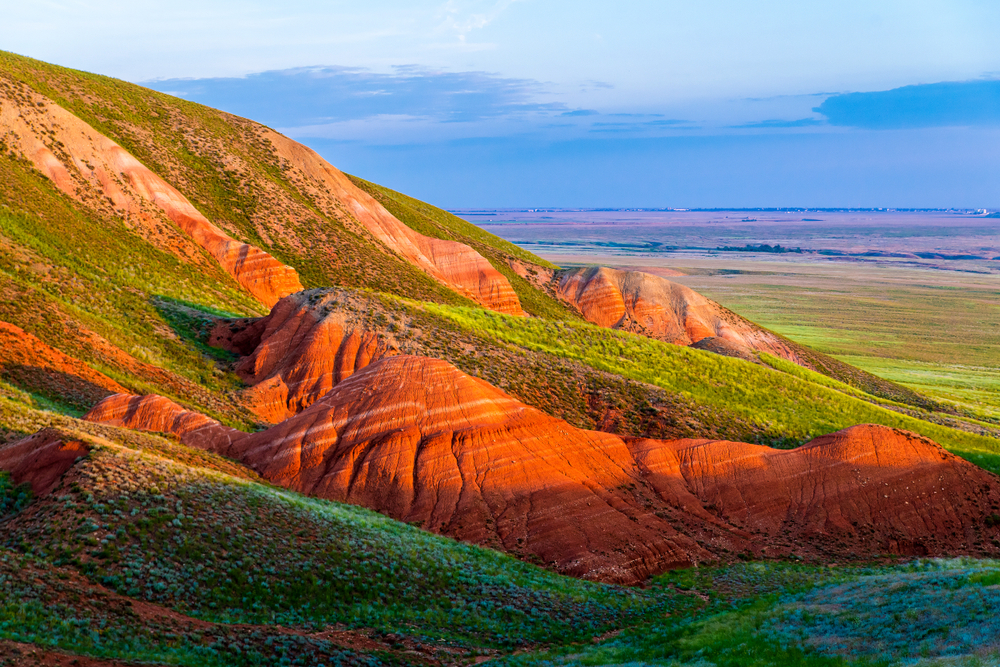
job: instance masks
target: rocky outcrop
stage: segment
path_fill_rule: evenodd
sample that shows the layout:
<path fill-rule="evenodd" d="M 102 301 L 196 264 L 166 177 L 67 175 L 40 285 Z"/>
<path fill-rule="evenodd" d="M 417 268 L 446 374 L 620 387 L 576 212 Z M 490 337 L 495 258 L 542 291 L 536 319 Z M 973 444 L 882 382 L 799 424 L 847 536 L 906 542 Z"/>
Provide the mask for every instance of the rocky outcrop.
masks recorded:
<path fill-rule="evenodd" d="M 0 447 L 0 470 L 8 472 L 15 484 L 29 484 L 34 495 L 39 496 L 46 494 L 55 486 L 64 473 L 72 467 L 80 457 L 86 456 L 89 452 L 89 447 L 84 443 L 50 429 L 44 429 L 33 435 Z"/>
<path fill-rule="evenodd" d="M 801 361 L 797 353 L 777 336 L 732 313 L 687 287 L 647 273 L 619 270 L 603 267 L 593 267 L 565 271 L 557 275 L 557 293 L 561 298 L 577 308 L 587 320 L 600 326 L 633 332 L 680 345 L 688 345 L 712 336 L 755 351 L 764 351 L 797 363 Z"/>
<path fill-rule="evenodd" d="M 274 132 L 267 132 L 266 137 L 274 147 L 277 155 L 308 178 L 319 190 L 330 196 L 370 233 L 390 251 L 399 255 L 444 285 L 490 309 L 503 313 L 523 315 L 519 299 L 507 279 L 474 249 L 462 243 L 428 237 L 412 229 L 393 216 L 376 200 L 356 186 L 342 173 L 309 148 Z"/>
<path fill-rule="evenodd" d="M 176 432 L 182 441 L 244 462 L 272 482 L 316 496 L 362 505 L 433 531 L 536 559 L 563 573 L 605 581 L 633 583 L 665 569 L 748 554 L 758 557 L 862 557 L 885 553 L 927 554 L 998 553 L 1000 549 L 981 537 L 990 508 L 1000 502 L 1000 480 L 914 434 L 872 425 L 851 428 L 788 451 L 744 443 L 720 441 L 631 439 L 577 428 L 518 402 L 496 388 L 439 360 L 401 355 L 380 360 L 351 375 L 305 411 L 266 431 L 244 435 L 156 398 L 109 397 L 86 418 L 127 427 Z"/>
<path fill-rule="evenodd" d="M 176 189 L 151 171 L 123 148 L 79 118 L 51 100 L 31 91 L 21 90 L 18 95 L 0 95 L 0 130 L 10 147 L 29 160 L 61 190 L 74 199 L 86 201 L 96 194 L 101 201 L 109 200 L 117 211 L 132 214 L 133 218 L 144 221 L 145 232 L 153 236 L 163 236 L 160 223 L 150 212 L 149 205 L 161 212 L 201 248 L 208 252 L 239 284 L 262 303 L 270 307 L 284 296 L 303 289 L 296 272 L 259 248 L 235 240 L 209 221 Z M 159 244 L 176 244 L 177 240 L 168 236 Z"/>
<path fill-rule="evenodd" d="M 175 435 L 185 444 L 209 451 L 230 451 L 233 441 L 246 437 L 245 433 L 223 425 L 198 412 L 191 411 L 164 397 L 156 395 L 141 396 L 128 394 L 118 394 L 104 399 L 85 415 L 84 419 L 92 422 Z"/>
<path fill-rule="evenodd" d="M 0 321 L 0 377 L 21 387 L 78 406 L 90 407 L 103 398 L 113 394 L 127 392 L 120 384 L 82 362 L 46 344 L 35 336 L 12 324 Z"/>
<path fill-rule="evenodd" d="M 209 344 L 244 355 L 235 368 L 238 375 L 252 386 L 241 393 L 245 405 L 263 420 L 275 424 L 305 409 L 343 380 L 372 362 L 397 353 L 396 349 L 378 334 L 348 323 L 342 309 L 334 307 L 321 290 L 302 292 L 283 298 L 265 318 L 233 322 L 221 321 L 211 333 Z"/>

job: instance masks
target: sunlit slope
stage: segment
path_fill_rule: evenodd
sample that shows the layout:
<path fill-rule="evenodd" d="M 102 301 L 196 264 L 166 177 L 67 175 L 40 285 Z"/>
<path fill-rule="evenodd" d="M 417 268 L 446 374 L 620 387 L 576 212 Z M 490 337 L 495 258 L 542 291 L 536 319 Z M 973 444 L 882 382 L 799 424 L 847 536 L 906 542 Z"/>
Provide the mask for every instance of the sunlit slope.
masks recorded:
<path fill-rule="evenodd" d="M 369 182 L 355 176 L 349 176 L 354 183 L 374 197 L 398 219 L 419 232 L 435 238 L 460 241 L 474 248 L 508 279 L 520 298 L 522 307 L 532 315 L 549 319 L 579 319 L 579 313 L 557 297 L 551 279 L 559 267 L 446 211 L 380 185 Z"/>
<path fill-rule="evenodd" d="M 349 209 L 310 183 L 286 159 L 280 158 L 268 136 L 270 131 L 257 123 L 112 78 L 67 69 L 7 53 L 0 53 L 0 75 L 51 99 L 111 139 L 186 196 L 209 220 L 241 241 L 262 249 L 296 270 L 305 286 L 340 285 L 368 288 L 449 303 L 469 302 L 395 253 L 386 250 Z"/>
<path fill-rule="evenodd" d="M 591 367 L 674 391 L 698 404 L 724 409 L 755 425 L 762 432 L 797 442 L 860 423 L 873 423 L 915 431 L 930 438 L 971 461 L 996 472 L 1000 470 L 1000 442 L 996 438 L 944 426 L 879 406 L 876 397 L 789 364 L 796 374 L 774 370 L 739 360 L 581 323 L 516 320 L 477 309 L 452 308 L 426 304 L 421 308 L 447 318 L 466 329 L 513 345 L 586 364 Z M 913 412 L 934 419 L 934 414 Z"/>
<path fill-rule="evenodd" d="M 116 592 L 210 622 L 323 627 L 329 625 L 370 628 L 475 645 L 506 647 L 538 642 L 587 640 L 636 616 L 654 611 L 658 602 L 642 592 L 568 579 L 496 552 L 447 539 L 354 506 L 312 499 L 258 482 L 255 474 L 225 459 L 155 436 L 64 420 L 63 425 L 42 435 L 51 439 L 78 442 L 90 452 L 71 466 L 51 491 L 26 503 L 20 490 L 0 481 L 0 494 L 20 513 L 2 520 L 2 546 L 75 572 Z"/>

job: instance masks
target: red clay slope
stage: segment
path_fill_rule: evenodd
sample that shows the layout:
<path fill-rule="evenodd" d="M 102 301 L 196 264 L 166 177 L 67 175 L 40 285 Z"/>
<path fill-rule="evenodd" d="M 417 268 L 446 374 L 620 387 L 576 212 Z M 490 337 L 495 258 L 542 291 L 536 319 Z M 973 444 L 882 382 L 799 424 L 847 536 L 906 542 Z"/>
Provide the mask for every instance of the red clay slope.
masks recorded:
<path fill-rule="evenodd" d="M 142 214 L 146 202 L 154 205 L 213 257 L 243 287 L 262 303 L 270 307 L 284 296 L 303 289 L 296 272 L 260 249 L 233 239 L 203 216 L 181 193 L 148 169 L 129 153 L 85 122 L 47 98 L 30 91 L 21 91 L 21 98 L 8 94 L 0 100 L 0 131 L 8 142 L 69 196 L 82 201 L 88 191 L 109 198 L 118 211 Z M 147 226 L 155 228 L 156 224 L 147 220 Z M 150 228 L 150 234 L 159 234 Z"/>
<path fill-rule="evenodd" d="M 89 453 L 89 447 L 84 443 L 70 439 L 55 431 L 44 429 L 37 433 L 21 440 L 0 447 L 0 470 L 9 472 L 14 483 L 19 484 L 28 483 L 36 496 L 44 495 L 54 487 L 62 475 L 74 465 L 77 459 Z"/>
<path fill-rule="evenodd" d="M 440 533 L 535 558 L 564 574 L 631 584 L 668 568 L 733 557 L 744 552 L 757 556 L 862 557 L 885 553 L 930 554 L 997 554 L 1000 550 L 988 539 L 985 518 L 1000 501 L 1000 480 L 914 434 L 876 426 L 857 426 L 789 451 L 726 441 L 625 439 L 611 434 L 580 430 L 520 403 L 485 382 L 463 374 L 445 362 L 421 357 L 393 356 L 359 370 L 302 413 L 263 433 L 243 434 L 189 413 L 159 397 L 109 396 L 86 418 L 134 428 L 174 431 L 186 444 L 211 450 L 246 463 L 272 482 L 312 495 L 362 505 Z"/>
<path fill-rule="evenodd" d="M 356 186 L 342 173 L 309 148 L 274 132 L 269 132 L 266 136 L 274 146 L 278 155 L 304 174 L 323 191 L 328 193 L 389 250 L 398 254 L 435 279 L 461 294 L 495 311 L 518 315 L 523 314 L 518 297 L 505 277 L 471 247 L 461 243 L 428 237 L 410 228 L 390 214 L 380 203 Z"/>
<path fill-rule="evenodd" d="M 128 392 L 121 385 L 82 362 L 48 345 L 33 335 L 14 325 L 0 321 L 0 377 L 28 390 L 39 392 L 51 397 L 56 397 L 74 405 L 89 406 L 112 394 Z"/>
<path fill-rule="evenodd" d="M 797 355 L 775 335 L 732 313 L 687 287 L 647 273 L 596 267 L 562 272 L 558 277 L 557 294 L 563 299 L 579 309 L 587 320 L 600 326 L 629 331 L 680 345 L 688 345 L 709 337 L 721 338 L 733 344 L 754 350 L 763 351 L 797 362 L 801 362 Z"/>
<path fill-rule="evenodd" d="M 212 332 L 209 344 L 244 355 L 234 368 L 241 378 L 252 386 L 241 393 L 246 406 L 262 419 L 275 424 L 300 412 L 356 371 L 379 359 L 396 354 L 397 350 L 374 333 L 347 324 L 342 310 L 323 303 L 323 295 L 312 291 L 303 291 L 282 299 L 265 318 L 233 322 L 220 322 Z"/>

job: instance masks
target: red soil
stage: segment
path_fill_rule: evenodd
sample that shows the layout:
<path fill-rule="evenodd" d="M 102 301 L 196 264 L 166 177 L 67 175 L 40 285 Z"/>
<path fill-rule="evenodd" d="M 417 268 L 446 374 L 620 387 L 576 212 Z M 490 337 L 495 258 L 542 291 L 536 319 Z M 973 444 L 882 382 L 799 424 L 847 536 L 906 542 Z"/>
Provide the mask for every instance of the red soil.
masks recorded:
<path fill-rule="evenodd" d="M 89 449 L 84 443 L 72 440 L 55 431 L 44 429 L 33 435 L 0 448 L 0 470 L 9 472 L 15 484 L 28 483 L 36 496 L 44 495 L 52 489 L 65 472 L 71 468 L 79 457 L 87 456 Z"/>
<path fill-rule="evenodd" d="M 141 396 L 126 394 L 118 394 L 104 399 L 84 416 L 85 420 L 147 431 L 177 435 L 183 444 L 206 450 L 218 452 L 231 450 L 233 440 L 244 438 L 247 434 L 225 426 L 200 413 L 188 410 L 164 397 L 156 395 Z"/>
<path fill-rule="evenodd" d="M 174 430 L 185 444 L 211 450 L 247 463 L 270 481 L 312 495 L 362 505 L 437 532 L 535 559 L 563 573 L 605 581 L 633 583 L 669 568 L 728 558 L 744 551 L 758 557 L 794 554 L 808 558 L 848 558 L 894 553 L 933 555 L 1000 552 L 985 536 L 985 518 L 1000 501 L 1000 480 L 915 434 L 866 424 L 820 438 L 796 450 L 784 451 L 746 443 L 700 440 L 657 441 L 582 430 L 520 403 L 498 389 L 439 360 L 401 355 L 375 362 L 346 379 L 305 411 L 266 431 L 246 435 L 191 414 L 159 397 L 108 397 L 86 418 L 148 430 Z"/>
<path fill-rule="evenodd" d="M 73 404 L 89 406 L 111 394 L 127 392 L 121 385 L 86 364 L 51 347 L 33 335 L 14 325 L 0 321 L 0 376 L 24 388 L 62 399 Z"/>
<path fill-rule="evenodd" d="M 59 667 L 130 667 L 140 663 L 128 663 L 115 660 L 100 659 L 66 653 L 57 650 L 44 648 L 35 645 L 7 640 L 0 640 L 0 666 L 6 666 Z"/>
<path fill-rule="evenodd" d="M 687 345 L 709 337 L 716 337 L 753 350 L 764 351 L 797 362 L 802 361 L 781 339 L 731 312 L 687 287 L 647 273 L 596 267 L 563 272 L 559 275 L 557 291 L 560 297 L 579 309 L 587 320 L 600 326 L 629 331 L 680 345 Z"/>
<path fill-rule="evenodd" d="M 265 305 L 271 306 L 284 296 L 302 289 L 296 272 L 260 249 L 233 239 L 203 216 L 181 193 L 147 168 L 123 148 L 76 116 L 45 97 L 31 93 L 31 105 L 7 98 L 0 107 L 0 128 L 23 156 L 30 160 L 66 194 L 79 200 L 96 193 L 112 202 L 116 210 L 145 218 L 150 234 L 158 234 L 155 221 L 149 219 L 145 204 L 152 204 L 214 258 L 239 284 Z"/>
<path fill-rule="evenodd" d="M 376 200 L 356 186 L 342 173 L 309 148 L 271 131 L 266 136 L 274 146 L 279 156 L 318 185 L 321 190 L 329 193 L 370 233 L 390 251 L 399 255 L 435 279 L 461 294 L 495 311 L 519 315 L 523 314 L 518 297 L 505 277 L 472 248 L 459 242 L 436 239 L 420 234 L 395 218 Z"/>
<path fill-rule="evenodd" d="M 210 344 L 244 355 L 235 368 L 242 379 L 253 386 L 243 392 L 244 404 L 258 416 L 271 423 L 278 423 L 306 408 L 344 379 L 372 362 L 397 353 L 396 349 L 374 333 L 346 324 L 342 311 L 314 305 L 311 292 L 305 291 L 283 298 L 265 318 L 234 323 L 222 322 L 211 333 Z"/>

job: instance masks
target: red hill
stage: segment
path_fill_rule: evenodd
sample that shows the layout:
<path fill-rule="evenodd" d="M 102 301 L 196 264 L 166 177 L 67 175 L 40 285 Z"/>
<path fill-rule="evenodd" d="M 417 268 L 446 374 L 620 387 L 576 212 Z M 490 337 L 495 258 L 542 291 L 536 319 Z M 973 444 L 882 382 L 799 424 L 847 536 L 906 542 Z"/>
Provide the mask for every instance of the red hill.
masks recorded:
<path fill-rule="evenodd" d="M 915 434 L 871 425 L 853 427 L 789 451 L 729 441 L 627 439 L 611 434 L 581 430 L 520 403 L 493 386 L 462 373 L 442 360 L 396 355 L 371 364 L 346 379 L 308 409 L 267 431 L 249 435 L 227 428 L 158 397 L 109 396 L 86 418 L 134 428 L 175 432 L 183 442 L 244 461 L 270 481 L 312 495 L 366 506 L 401 520 L 419 523 L 430 530 L 537 559 L 560 572 L 599 580 L 632 583 L 669 568 L 734 557 L 738 552 L 767 557 L 784 556 L 848 558 L 891 553 L 944 555 L 998 551 L 978 538 L 991 505 L 1000 504 L 1000 482 L 993 476 Z"/>

